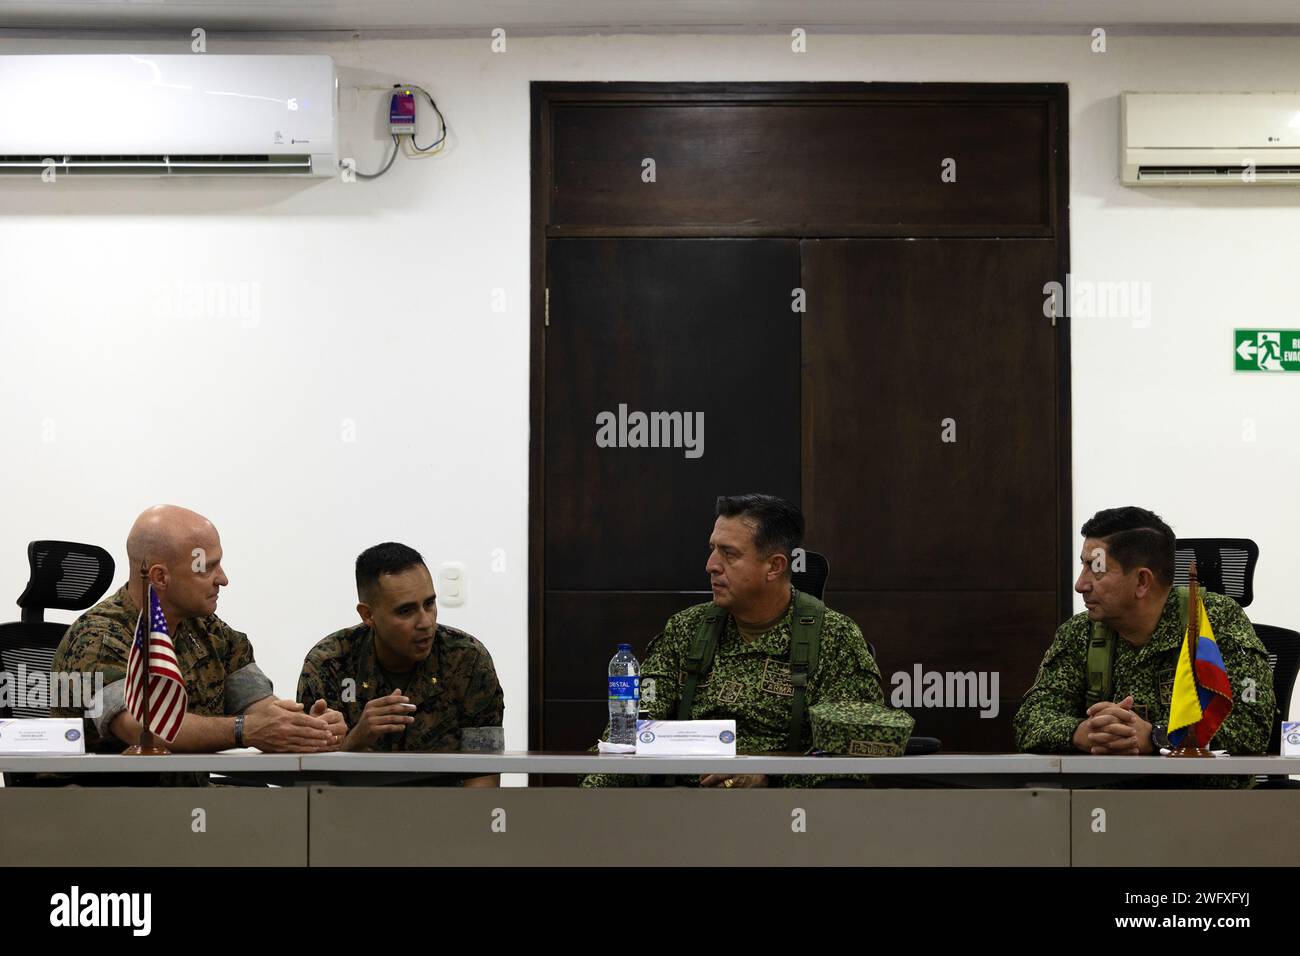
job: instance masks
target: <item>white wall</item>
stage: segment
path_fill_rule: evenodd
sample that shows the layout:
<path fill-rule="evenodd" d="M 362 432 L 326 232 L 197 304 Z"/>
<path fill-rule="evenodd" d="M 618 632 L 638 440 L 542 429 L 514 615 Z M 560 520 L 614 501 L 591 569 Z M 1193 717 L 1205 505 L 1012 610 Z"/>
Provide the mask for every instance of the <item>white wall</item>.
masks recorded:
<path fill-rule="evenodd" d="M 1291 315 L 1300 188 L 1132 190 L 1118 186 L 1118 93 L 1123 90 L 1300 90 L 1300 38 L 1111 38 L 1108 53 L 1092 54 L 1087 37 L 812 37 L 803 56 L 776 34 L 766 37 L 614 37 L 510 39 L 506 54 L 491 54 L 487 41 L 213 41 L 209 52 L 324 52 L 336 57 L 346 83 L 420 82 L 434 93 L 452 125 L 451 149 L 441 159 L 402 160 L 378 182 L 0 182 L 0 448 L 0 583 L 16 597 L 26 577 L 25 542 L 42 536 L 104 543 L 124 563 L 123 538 L 134 515 L 150 502 L 174 501 L 207 513 L 222 531 L 230 582 L 219 613 L 252 636 L 259 660 L 284 694 L 292 693 L 303 654 L 315 639 L 354 620 L 351 562 L 361 548 L 394 538 L 420 548 L 431 563 L 462 559 L 469 567 L 470 601 L 440 617 L 483 638 L 494 654 L 507 696 L 507 747 L 526 747 L 526 606 L 530 80 L 1064 81 L 1070 83 L 1072 264 L 1077 277 L 1151 283 L 1150 325 L 1123 319 L 1075 321 L 1073 336 L 1074 526 L 1100 508 L 1136 502 L 1161 512 L 1179 534 L 1252 536 L 1262 549 L 1253 619 L 1300 629 L 1291 591 L 1300 520 L 1293 505 L 1299 376 L 1233 375 L 1230 350 L 1233 326 L 1300 325 Z M 258 290 L 257 317 L 176 314 L 158 302 L 229 282 Z M 373 170 L 383 153 L 379 99 L 367 93 L 343 118 L 343 152 Z M 187 36 L 174 42 L 0 40 L 0 52 L 187 52 Z M 507 295 L 504 315 L 489 308 L 497 288 Z M 497 548 L 506 554 L 505 574 L 489 569 Z M 356 442 L 342 441 L 344 419 L 355 421 Z M 1253 418 L 1256 439 L 1243 442 L 1243 420 Z"/>

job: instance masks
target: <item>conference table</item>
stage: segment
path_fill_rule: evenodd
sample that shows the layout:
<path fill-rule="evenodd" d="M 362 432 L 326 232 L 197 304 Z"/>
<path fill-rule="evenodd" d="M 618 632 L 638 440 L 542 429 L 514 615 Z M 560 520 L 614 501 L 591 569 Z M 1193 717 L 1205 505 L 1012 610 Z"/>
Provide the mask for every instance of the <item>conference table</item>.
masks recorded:
<path fill-rule="evenodd" d="M 1300 775 L 1300 757 L 1228 757 L 1212 760 L 1037 755 L 945 754 L 892 758 L 779 756 L 675 757 L 517 752 L 432 754 L 346 753 L 287 755 L 240 752 L 209 755 L 131 756 L 0 756 L 0 773 L 69 773 L 70 787 L 0 787 L 0 866 L 254 866 L 715 865 L 1234 866 L 1300 864 L 1300 842 L 1288 837 L 1300 812 L 1300 789 L 1227 790 L 1162 788 L 1188 774 Z M 584 790 L 572 787 L 467 788 L 419 785 L 483 774 L 569 775 L 595 772 L 678 780 L 706 773 L 870 776 L 866 787 L 736 789 L 639 786 Z M 179 788 L 93 785 L 102 774 L 155 774 L 161 771 L 208 772 L 226 786 Z"/>

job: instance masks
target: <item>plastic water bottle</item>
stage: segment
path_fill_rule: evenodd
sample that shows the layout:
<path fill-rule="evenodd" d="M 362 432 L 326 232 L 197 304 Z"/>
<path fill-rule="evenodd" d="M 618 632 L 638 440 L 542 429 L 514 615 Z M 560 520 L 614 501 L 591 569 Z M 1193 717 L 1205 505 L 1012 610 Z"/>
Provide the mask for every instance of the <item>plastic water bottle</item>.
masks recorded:
<path fill-rule="evenodd" d="M 636 725 L 640 704 L 640 670 L 639 663 L 632 652 L 630 643 L 618 644 L 618 651 L 610 661 L 608 672 L 610 743 L 635 745 Z"/>

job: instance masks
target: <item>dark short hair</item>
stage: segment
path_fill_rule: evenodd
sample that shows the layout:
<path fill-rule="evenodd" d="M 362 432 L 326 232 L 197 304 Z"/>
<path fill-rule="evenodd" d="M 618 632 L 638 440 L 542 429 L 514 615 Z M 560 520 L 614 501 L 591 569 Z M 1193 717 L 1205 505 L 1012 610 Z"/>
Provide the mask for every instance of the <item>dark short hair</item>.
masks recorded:
<path fill-rule="evenodd" d="M 737 517 L 750 520 L 755 524 L 754 543 L 760 554 L 767 555 L 778 551 L 791 560 L 793 551 L 802 545 L 805 527 L 805 519 L 800 509 L 788 500 L 775 496 L 763 494 L 745 494 L 730 496 L 719 496 L 716 505 L 716 515 L 720 517 Z"/>
<path fill-rule="evenodd" d="M 1134 506 L 1101 510 L 1081 526 L 1081 533 L 1086 538 L 1101 539 L 1106 545 L 1108 557 L 1119 564 L 1125 572 L 1144 567 L 1149 568 L 1158 582 L 1165 586 L 1172 586 L 1174 579 L 1176 540 L 1173 530 L 1154 512 Z"/>
<path fill-rule="evenodd" d="M 394 542 L 385 542 L 366 549 L 357 557 L 355 572 L 358 597 L 364 601 L 372 597 L 381 575 L 398 573 L 414 566 L 425 566 L 425 562 L 419 552 L 405 545 Z"/>

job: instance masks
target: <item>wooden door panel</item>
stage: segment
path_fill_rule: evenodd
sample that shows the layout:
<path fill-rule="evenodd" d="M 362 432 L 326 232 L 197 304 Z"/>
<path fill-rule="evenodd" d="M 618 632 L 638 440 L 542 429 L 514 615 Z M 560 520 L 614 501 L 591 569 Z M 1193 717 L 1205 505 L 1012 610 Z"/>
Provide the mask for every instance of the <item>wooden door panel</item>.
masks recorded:
<path fill-rule="evenodd" d="M 802 245 L 803 277 L 809 304 L 803 327 L 803 484 L 809 546 L 830 556 L 836 589 L 1055 589 L 1058 583 L 1057 534 L 1056 333 L 1042 311 L 1042 286 L 1053 278 L 1057 251 L 1052 241 L 921 240 L 810 240 Z"/>
<path fill-rule="evenodd" d="M 729 227 L 736 230 L 782 230 L 795 235 L 905 234 L 960 230 L 981 235 L 1047 235 L 1053 227 L 1052 178 L 1038 174 L 1049 167 L 1049 100 L 1010 102 L 991 97 L 974 105 L 968 93 L 946 101 L 931 94 L 891 94 L 876 101 L 737 102 L 569 104 L 556 105 L 551 116 L 555 179 L 549 198 L 550 222 L 555 228 Z M 654 161 L 654 183 L 644 181 L 647 158 Z M 948 180 L 943 177 L 945 159 L 953 161 Z"/>
<path fill-rule="evenodd" d="M 798 243 L 779 240 L 564 240 L 548 243 L 550 321 L 546 339 L 546 590 L 669 590 L 699 588 L 717 495 L 761 490 L 799 500 L 799 317 L 790 306 L 798 281 Z M 630 418 L 633 412 L 681 412 L 680 447 L 597 447 L 597 418 L 601 413 Z M 687 448 L 687 415 L 703 423 L 703 442 Z"/>

